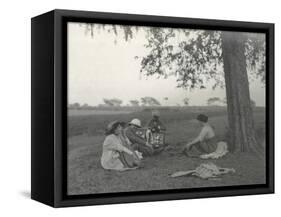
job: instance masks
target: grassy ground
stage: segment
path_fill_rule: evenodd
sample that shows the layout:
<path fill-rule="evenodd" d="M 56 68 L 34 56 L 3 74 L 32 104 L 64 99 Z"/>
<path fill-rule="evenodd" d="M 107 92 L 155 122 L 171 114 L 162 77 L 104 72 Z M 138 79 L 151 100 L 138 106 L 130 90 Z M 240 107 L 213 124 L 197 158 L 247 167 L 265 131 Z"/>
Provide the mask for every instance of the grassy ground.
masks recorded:
<path fill-rule="evenodd" d="M 132 111 L 124 110 L 123 112 L 119 110 L 114 110 L 110 111 L 106 110 L 105 111 L 99 110 L 69 110 L 69 124 L 68 133 L 70 137 L 77 135 L 85 134 L 93 136 L 98 135 L 102 135 L 107 125 L 110 121 L 117 120 L 127 121 L 128 122 L 134 118 L 139 118 L 143 124 L 148 123 L 151 118 L 151 109 L 145 109 L 140 111 L 140 109 L 136 109 Z M 189 120 L 194 118 L 199 113 L 207 113 L 209 117 L 224 114 L 226 113 L 226 107 L 186 107 L 188 108 L 170 107 L 172 108 L 161 109 L 161 120 L 166 123 L 173 123 L 184 120 Z"/>
<path fill-rule="evenodd" d="M 228 154 L 222 158 L 217 160 L 205 160 L 190 158 L 186 157 L 180 153 L 184 144 L 195 136 L 200 130 L 192 119 L 197 114 L 190 112 L 181 111 L 175 112 L 167 111 L 162 118 L 168 129 L 167 136 L 167 141 L 169 145 L 166 150 L 159 155 L 147 158 L 143 161 L 143 167 L 137 170 L 124 172 L 108 171 L 101 169 L 100 160 L 102 149 L 102 145 L 104 138 L 103 131 L 102 124 L 108 123 L 111 120 L 117 119 L 126 120 L 132 117 L 139 117 L 143 120 L 148 120 L 151 116 L 143 111 L 138 114 L 114 115 L 100 116 L 74 117 L 70 118 L 70 135 L 68 149 L 68 194 L 82 194 L 152 190 L 184 188 L 190 188 L 218 186 L 258 184 L 265 183 L 265 164 L 264 160 L 256 158 L 248 154 Z M 189 170 L 194 168 L 204 162 L 213 162 L 222 167 L 234 168 L 237 173 L 224 175 L 220 180 L 204 180 L 194 177 L 169 178 L 169 174 L 181 170 Z M 208 112 L 211 124 L 214 125 L 217 134 L 221 137 L 225 134 L 226 126 L 226 120 L 225 111 L 221 110 L 216 112 Z M 255 111 L 255 120 L 260 142 L 264 139 L 264 111 Z"/>

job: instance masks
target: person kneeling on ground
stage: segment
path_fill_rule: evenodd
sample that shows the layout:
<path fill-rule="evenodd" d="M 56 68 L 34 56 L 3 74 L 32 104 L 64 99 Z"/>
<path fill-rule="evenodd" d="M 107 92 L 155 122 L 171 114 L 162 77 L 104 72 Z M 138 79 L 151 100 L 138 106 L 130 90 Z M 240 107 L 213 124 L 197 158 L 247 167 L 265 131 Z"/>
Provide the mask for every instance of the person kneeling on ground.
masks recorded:
<path fill-rule="evenodd" d="M 190 157 L 199 157 L 204 154 L 211 153 L 215 151 L 217 147 L 217 139 L 213 128 L 208 122 L 208 116 L 201 114 L 196 118 L 202 127 L 201 131 L 197 137 L 187 144 L 186 144 L 184 149 L 183 152 L 184 154 Z"/>
<path fill-rule="evenodd" d="M 101 160 L 101 164 L 104 169 L 111 170 L 117 170 L 122 171 L 132 169 L 136 169 L 137 167 L 137 163 L 139 159 L 135 152 L 124 146 L 123 143 L 122 139 L 120 136 L 122 132 L 123 129 L 120 122 L 116 121 L 112 121 L 107 127 L 106 132 L 106 136 L 105 140 L 103 144 L 103 148 Z M 122 163 L 122 154 L 123 154 L 125 153 L 131 156 L 135 159 L 136 163 L 136 166 L 132 167 L 128 167 L 123 161 Z"/>
<path fill-rule="evenodd" d="M 128 125 L 128 126 L 125 130 L 125 135 L 129 140 L 133 149 L 138 151 L 142 153 L 143 156 L 149 156 L 153 155 L 154 151 L 152 145 L 148 142 L 146 138 L 147 136 L 147 130 L 143 128 L 141 128 L 141 121 L 138 119 L 133 119 Z"/>

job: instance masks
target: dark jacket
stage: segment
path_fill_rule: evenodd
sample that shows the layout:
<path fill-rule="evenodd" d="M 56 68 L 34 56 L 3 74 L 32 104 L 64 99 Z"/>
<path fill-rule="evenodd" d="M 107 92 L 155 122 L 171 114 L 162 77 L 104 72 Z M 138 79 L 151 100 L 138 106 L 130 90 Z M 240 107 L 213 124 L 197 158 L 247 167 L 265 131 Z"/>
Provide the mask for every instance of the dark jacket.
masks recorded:
<path fill-rule="evenodd" d="M 130 142 L 134 144 L 135 143 L 143 145 L 146 145 L 146 141 L 145 136 L 146 130 L 141 128 L 137 128 L 132 126 L 128 126 L 125 130 L 125 134 L 126 136 L 130 141 Z"/>
<path fill-rule="evenodd" d="M 162 131 L 165 131 L 166 129 L 164 125 L 159 119 L 160 118 L 153 118 L 148 124 L 148 128 L 150 128 L 152 132 L 160 133 L 158 132 Z"/>
<path fill-rule="evenodd" d="M 145 156 L 150 156 L 154 154 L 154 152 L 153 147 L 151 147 L 147 146 L 146 141 L 147 143 L 146 136 L 147 129 L 141 128 L 137 128 L 132 126 L 128 126 L 125 130 L 125 136 L 129 139 L 132 144 L 132 148 L 142 153 L 144 157 Z"/>

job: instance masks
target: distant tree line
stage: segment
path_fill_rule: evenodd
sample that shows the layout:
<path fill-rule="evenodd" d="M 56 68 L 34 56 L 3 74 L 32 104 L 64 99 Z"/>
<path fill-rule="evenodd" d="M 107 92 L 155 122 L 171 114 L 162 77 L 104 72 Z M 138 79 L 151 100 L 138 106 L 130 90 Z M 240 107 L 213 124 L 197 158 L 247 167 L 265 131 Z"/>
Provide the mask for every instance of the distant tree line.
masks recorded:
<path fill-rule="evenodd" d="M 226 105 L 227 103 L 227 102 L 226 98 L 220 99 L 222 98 L 216 97 L 212 97 L 207 100 L 207 105 L 209 106 L 213 106 Z M 251 99 L 250 101 L 251 103 L 252 108 L 254 108 L 256 106 L 256 102 L 255 101 Z"/>
<path fill-rule="evenodd" d="M 150 107 L 161 106 L 161 103 L 156 99 L 152 97 L 146 96 L 147 97 L 143 97 L 139 100 L 135 99 L 128 102 L 130 103 L 125 106 L 129 107 L 141 107 L 139 106 L 146 107 Z M 111 98 L 113 99 L 103 99 L 103 104 L 100 104 L 96 107 L 113 107 L 117 108 L 122 106 L 123 102 L 121 99 L 115 98 Z M 222 98 L 216 97 L 210 97 L 207 101 L 207 105 L 210 106 L 219 106 L 226 105 L 227 103 L 226 98 L 220 99 Z M 87 103 L 81 104 L 76 102 L 76 103 L 69 104 L 68 107 L 69 109 L 73 109 L 80 110 L 78 109 L 84 110 L 88 110 L 96 108 L 95 106 L 88 105 Z M 186 96 L 183 100 L 183 106 L 189 106 L 190 104 L 190 99 Z M 251 100 L 251 104 L 253 108 L 255 108 L 257 103 L 253 100 Z M 167 101 L 169 97 L 165 97 L 164 100 Z M 177 106 L 182 106 L 179 104 L 177 104 Z"/>
<path fill-rule="evenodd" d="M 78 110 L 81 109 L 93 109 L 97 107 L 105 107 L 103 108 L 113 107 L 117 108 L 123 106 L 123 102 L 121 99 L 115 98 L 104 98 L 103 101 L 103 103 L 98 105 L 99 106 L 92 106 L 86 103 L 82 104 L 81 104 L 77 102 L 69 104 L 68 107 L 70 109 L 74 109 Z M 124 106 L 129 107 L 153 107 L 162 106 L 162 104 L 155 98 L 150 96 L 146 96 L 139 99 L 140 100 L 136 99 L 129 100 L 129 103 Z M 190 101 L 187 97 L 183 99 L 183 104 L 184 106 L 188 106 Z M 164 97 L 163 99 L 166 103 L 169 99 L 168 97 Z M 179 104 L 177 104 L 177 106 L 182 106 Z"/>

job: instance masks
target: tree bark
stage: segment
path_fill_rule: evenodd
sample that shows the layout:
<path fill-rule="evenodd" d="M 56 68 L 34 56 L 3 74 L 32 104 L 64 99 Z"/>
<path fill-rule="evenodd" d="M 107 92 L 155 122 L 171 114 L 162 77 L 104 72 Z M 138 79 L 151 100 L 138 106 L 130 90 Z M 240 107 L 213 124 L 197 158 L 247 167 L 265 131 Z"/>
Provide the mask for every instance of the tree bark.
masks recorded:
<path fill-rule="evenodd" d="M 224 68 L 226 92 L 228 116 L 229 128 L 230 150 L 236 152 L 253 152 L 257 153 L 258 149 L 257 142 L 255 136 L 253 113 L 251 105 L 250 96 L 249 85 L 246 65 L 245 46 L 246 38 L 246 34 L 239 32 L 230 32 L 222 31 L 222 52 Z"/>

